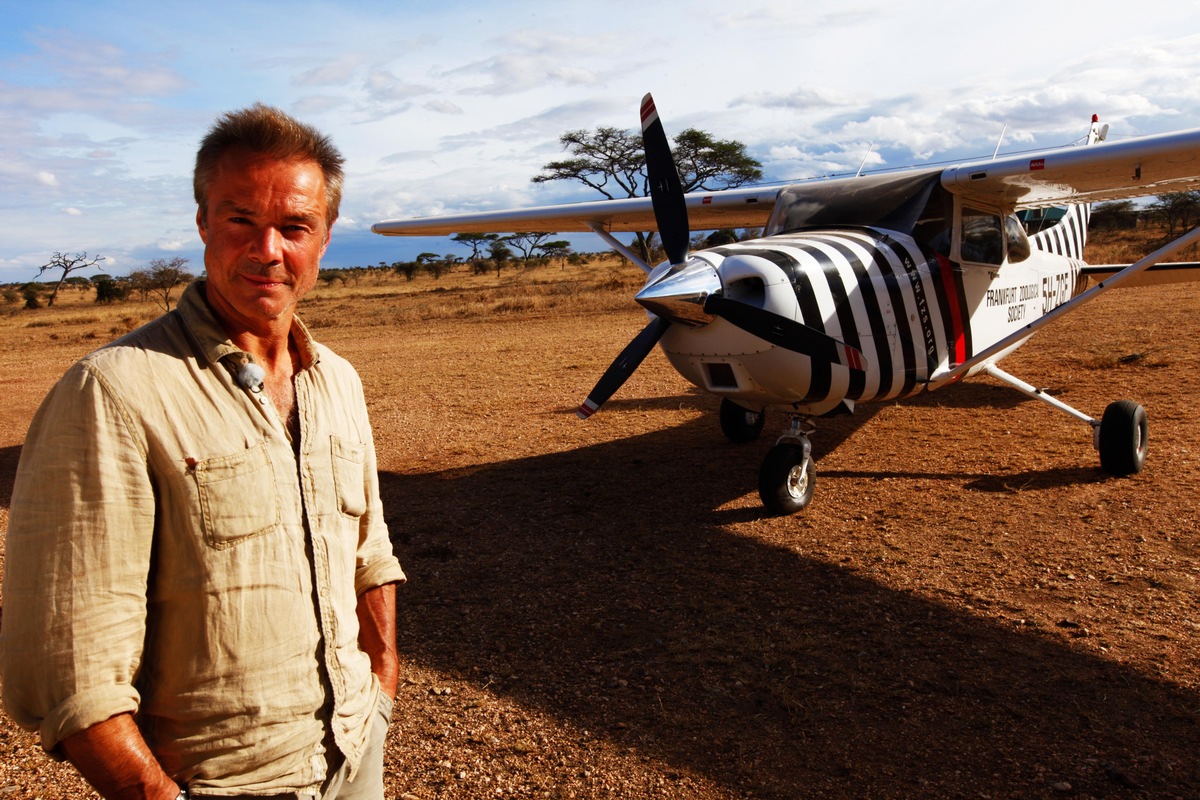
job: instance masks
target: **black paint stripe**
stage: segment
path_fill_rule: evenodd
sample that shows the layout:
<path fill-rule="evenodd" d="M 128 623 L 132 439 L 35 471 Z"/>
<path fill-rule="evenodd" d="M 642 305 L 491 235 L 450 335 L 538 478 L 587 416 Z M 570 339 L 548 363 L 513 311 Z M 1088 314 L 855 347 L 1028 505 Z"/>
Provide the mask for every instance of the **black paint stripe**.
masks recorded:
<path fill-rule="evenodd" d="M 825 333 L 822 317 L 805 274 L 800 270 L 799 261 L 794 257 L 775 248 L 745 247 L 734 245 L 712 249 L 725 257 L 741 254 L 761 257 L 780 267 L 786 274 L 796 295 L 801 311 L 801 322 Z M 803 389 L 803 401 L 823 400 L 828 397 L 831 385 L 831 364 L 815 359 L 810 359 L 811 365 L 809 386 Z"/>
<path fill-rule="evenodd" d="M 888 258 L 882 240 L 876 239 L 874 244 L 873 255 L 886 289 L 897 329 L 896 337 L 900 346 L 903 369 L 903 373 L 898 376 L 894 367 L 888 377 L 886 392 L 881 384 L 879 397 L 901 396 L 912 390 L 912 378 L 915 374 L 916 348 L 909 331 L 910 327 L 901 275 L 897 272 Z"/>
<path fill-rule="evenodd" d="M 914 342 L 914 347 L 920 344 L 921 348 L 914 353 L 914 370 L 906 373 L 902 396 L 907 396 L 915 388 L 917 381 L 915 363 L 917 359 L 923 360 L 926 367 L 924 378 L 933 373 L 938 361 L 938 356 L 934 328 L 933 310 L 921 278 L 919 268 L 911 253 L 894 239 L 889 239 L 885 242 L 902 265 L 915 302 L 918 318 L 918 324 L 924 340 L 920 343 Z"/>
<path fill-rule="evenodd" d="M 935 259 L 930 260 L 921 252 L 920 257 L 925 261 L 925 265 L 931 276 L 934 289 L 934 311 L 934 323 L 941 327 L 948 357 L 947 363 L 953 359 L 957 334 L 954 323 L 954 313 L 950 310 L 951 299 L 947 291 L 945 280 L 953 280 L 953 275 L 943 275 L 941 266 Z M 957 306 L 957 297 L 953 301 Z M 940 357 L 936 363 L 940 364 Z"/>
<path fill-rule="evenodd" d="M 851 372 L 851 388 L 848 396 L 856 400 L 869 400 L 880 395 L 885 383 L 890 388 L 892 381 L 892 361 L 890 344 L 887 340 L 886 327 L 871 274 L 858 253 L 846 242 L 851 242 L 858 247 L 870 253 L 874 262 L 878 263 L 879 254 L 873 236 L 869 244 L 854 238 L 841 238 L 830 234 L 812 237 L 832 247 L 845 259 L 854 277 L 857 288 L 857 295 L 865 310 L 871 347 L 869 357 L 871 366 L 880 376 L 879 385 L 871 396 L 865 396 L 865 375 L 858 374 L 861 380 L 855 381 L 855 373 Z M 855 326 L 855 346 L 862 350 L 862 339 Z"/>
<path fill-rule="evenodd" d="M 861 351 L 862 347 L 849 298 L 842 275 L 841 264 L 826 251 L 810 240 L 799 244 L 821 267 L 834 304 L 834 310 L 841 332 L 841 339 L 847 344 Z M 846 396 L 852 399 L 860 399 L 865 385 L 865 375 L 862 371 L 850 370 Z"/>

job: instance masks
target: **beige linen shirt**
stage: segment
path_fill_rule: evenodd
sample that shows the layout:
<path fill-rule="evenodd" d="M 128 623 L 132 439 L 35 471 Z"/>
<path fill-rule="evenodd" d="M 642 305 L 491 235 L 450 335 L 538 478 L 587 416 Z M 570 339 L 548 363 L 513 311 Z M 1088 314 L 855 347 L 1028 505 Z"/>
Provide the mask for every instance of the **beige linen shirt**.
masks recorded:
<path fill-rule="evenodd" d="M 406 579 L 390 545 L 379 496 L 375 454 L 361 383 L 352 366 L 312 339 L 298 319 L 292 329 L 304 366 L 294 377 L 300 436 L 295 446 L 268 396 L 239 386 L 227 365 L 240 356 L 207 306 L 201 281 L 187 288 L 177 309 L 86 357 L 67 372 L 39 408 L 24 445 L 13 494 L 6 550 L 0 654 L 5 708 L 21 726 L 40 731 L 43 747 L 52 751 L 63 738 L 122 712 L 132 712 L 157 759 L 172 778 L 188 784 L 194 794 L 270 794 L 308 791 L 324 777 L 326 748 L 334 745 L 355 769 L 367 739 L 378 690 L 367 655 L 358 648 L 357 595 L 373 587 Z"/>

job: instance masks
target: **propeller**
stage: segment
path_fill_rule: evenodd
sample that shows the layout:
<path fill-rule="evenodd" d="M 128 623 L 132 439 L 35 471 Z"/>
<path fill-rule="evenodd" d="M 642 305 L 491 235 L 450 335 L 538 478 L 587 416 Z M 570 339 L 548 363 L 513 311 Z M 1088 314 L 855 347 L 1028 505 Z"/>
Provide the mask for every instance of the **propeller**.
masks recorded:
<path fill-rule="evenodd" d="M 813 327 L 751 305 L 714 294 L 707 297 L 704 303 L 704 310 L 708 313 L 722 318 L 734 325 L 777 346 L 806 355 L 815 360 L 839 364 L 855 371 L 866 371 L 866 361 L 861 351 Z"/>
<path fill-rule="evenodd" d="M 865 370 L 866 363 L 860 351 L 815 328 L 755 306 L 730 299 L 721 294 L 720 278 L 707 267 L 712 279 L 705 291 L 695 292 L 698 276 L 687 268 L 690 232 L 685 197 L 666 134 L 651 95 L 647 93 L 641 102 L 641 120 L 651 200 L 659 235 L 672 268 L 667 274 L 640 292 L 636 299 L 656 315 L 610 365 L 576 413 L 582 420 L 590 417 L 623 385 L 658 342 L 674 320 L 691 324 L 704 323 L 717 315 L 738 327 L 775 345 L 824 361 L 841 364 L 853 370 Z"/>
<path fill-rule="evenodd" d="M 669 260 L 674 267 L 685 264 L 688 252 L 689 227 L 683 190 L 670 150 L 670 146 L 651 95 L 647 93 L 641 102 L 641 120 L 652 205 L 660 237 Z M 657 315 L 630 343 L 607 369 L 577 412 L 579 418 L 586 419 L 596 412 L 626 381 L 654 347 L 671 324 L 669 319 Z"/>

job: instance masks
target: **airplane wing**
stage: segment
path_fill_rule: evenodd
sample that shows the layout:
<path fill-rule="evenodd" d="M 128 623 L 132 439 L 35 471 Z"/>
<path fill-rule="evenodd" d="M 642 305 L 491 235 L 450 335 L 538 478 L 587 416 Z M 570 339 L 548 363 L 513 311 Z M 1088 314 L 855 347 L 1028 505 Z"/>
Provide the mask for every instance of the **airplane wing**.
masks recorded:
<path fill-rule="evenodd" d="M 941 185 L 968 202 L 1009 211 L 1077 203 L 1125 199 L 1200 188 L 1200 129 L 1088 145 L 1059 148 L 960 164 L 941 170 Z M 385 235 L 431 236 L 491 232 L 585 232 L 600 229 L 612 232 L 637 232 L 657 229 L 650 197 L 644 197 L 383 221 L 372 226 L 372 231 Z M 685 196 L 691 230 L 762 226 L 769 218 L 782 187 L 753 186 L 714 192 L 695 192 Z M 905 174 L 930 173 L 930 167 L 849 177 L 818 179 L 791 184 L 791 194 L 802 199 L 807 185 L 816 194 L 826 197 L 859 188 L 866 181 L 901 180 Z"/>
<path fill-rule="evenodd" d="M 477 212 L 424 218 L 382 221 L 372 226 L 373 232 L 385 235 L 431 236 L 491 232 L 591 232 L 597 226 L 610 232 L 634 232 L 655 230 L 657 226 L 650 197 L 563 204 L 521 209 Z M 762 226 L 769 217 L 780 187 L 757 186 L 712 192 L 697 192 L 685 195 L 689 220 L 693 230 Z"/>
<path fill-rule="evenodd" d="M 1184 131 L 1076 147 L 1069 147 L 968 163 L 948 168 L 942 172 L 942 186 L 967 201 L 1014 210 L 1089 202 L 1117 200 L 1191 190 L 1200 187 L 1200 128 Z"/>

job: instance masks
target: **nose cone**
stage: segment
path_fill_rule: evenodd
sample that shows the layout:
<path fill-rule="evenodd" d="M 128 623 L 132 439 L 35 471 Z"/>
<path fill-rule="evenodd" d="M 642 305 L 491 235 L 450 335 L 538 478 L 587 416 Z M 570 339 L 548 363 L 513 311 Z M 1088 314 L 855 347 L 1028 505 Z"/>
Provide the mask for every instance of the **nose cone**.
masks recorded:
<path fill-rule="evenodd" d="M 704 310 L 705 299 L 721 290 L 722 286 L 715 269 L 705 261 L 693 258 L 677 269 L 673 269 L 656 281 L 646 286 L 635 296 L 635 300 L 653 314 L 676 323 L 699 326 L 712 322 L 715 317 Z"/>

